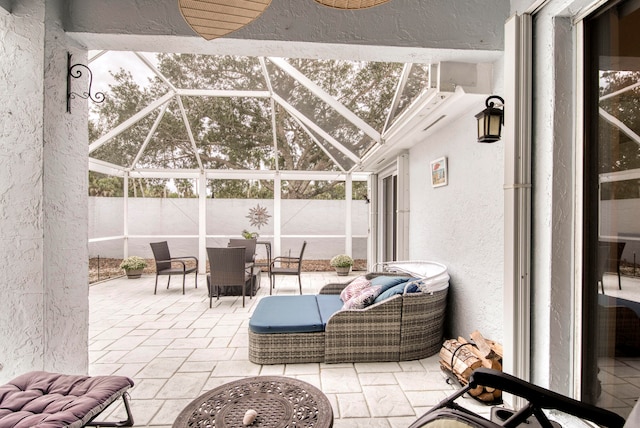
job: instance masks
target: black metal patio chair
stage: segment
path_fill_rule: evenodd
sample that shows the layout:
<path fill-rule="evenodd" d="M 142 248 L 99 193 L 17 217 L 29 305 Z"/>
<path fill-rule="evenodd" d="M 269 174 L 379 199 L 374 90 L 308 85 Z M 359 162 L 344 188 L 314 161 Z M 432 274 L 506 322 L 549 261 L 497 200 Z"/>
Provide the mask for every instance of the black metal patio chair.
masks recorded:
<path fill-rule="evenodd" d="M 253 279 L 247 271 L 245 265 L 245 247 L 229 247 L 217 248 L 207 247 L 207 253 L 209 261 L 210 272 L 207 276 L 207 285 L 210 302 L 210 309 L 212 306 L 212 299 L 215 295 L 217 300 L 219 300 L 221 287 L 239 286 L 242 290 L 242 300 L 243 308 L 245 305 L 245 291 L 247 283 Z"/>
<path fill-rule="evenodd" d="M 277 257 L 272 260 L 269 270 L 270 270 L 270 295 L 275 286 L 275 278 L 277 275 L 290 276 L 297 276 L 300 290 L 300 294 L 302 294 L 301 274 L 301 270 L 304 252 L 308 242 L 304 241 L 298 257 L 282 256 Z"/>
<path fill-rule="evenodd" d="M 167 241 L 161 241 L 163 242 L 150 243 L 154 256 L 156 267 L 156 275 L 154 293 L 156 295 L 157 289 L 158 277 L 164 275 L 168 276 L 167 289 L 169 288 L 170 282 L 171 275 L 182 275 L 183 279 L 182 286 L 182 293 L 185 294 L 185 284 L 186 274 L 195 273 L 195 288 L 197 288 L 198 262 L 197 258 L 193 256 L 171 257 Z M 195 267 L 188 267 L 186 262 L 191 260 L 195 261 Z M 173 267 L 175 263 L 177 267 Z"/>

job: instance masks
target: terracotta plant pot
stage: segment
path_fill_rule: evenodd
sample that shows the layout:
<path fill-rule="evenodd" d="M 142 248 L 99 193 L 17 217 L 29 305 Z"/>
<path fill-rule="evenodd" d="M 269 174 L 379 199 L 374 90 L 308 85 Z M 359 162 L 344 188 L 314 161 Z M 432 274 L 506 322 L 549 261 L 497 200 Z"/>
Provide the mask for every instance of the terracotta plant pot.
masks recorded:
<path fill-rule="evenodd" d="M 128 278 L 131 279 L 135 279 L 140 278 L 143 271 L 143 269 L 128 269 L 130 270 L 125 270 L 126 273 Z"/>
<path fill-rule="evenodd" d="M 338 276 L 347 276 L 349 273 L 351 269 L 351 267 L 349 266 L 347 267 L 335 267 L 335 269 L 337 273 Z"/>

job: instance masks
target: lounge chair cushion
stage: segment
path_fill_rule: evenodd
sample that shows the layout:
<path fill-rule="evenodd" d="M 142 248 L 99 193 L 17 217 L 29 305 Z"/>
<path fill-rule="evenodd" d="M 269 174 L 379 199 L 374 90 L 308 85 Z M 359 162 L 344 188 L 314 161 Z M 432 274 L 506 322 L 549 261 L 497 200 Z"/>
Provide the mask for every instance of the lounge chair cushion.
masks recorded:
<path fill-rule="evenodd" d="M 299 295 L 294 296 L 268 296 L 263 298 L 257 306 L 250 320 L 249 325 L 250 330 L 256 333 L 290 333 L 323 332 L 324 328 L 315 295 Z"/>
<path fill-rule="evenodd" d="M 323 325 L 323 329 L 326 329 L 327 322 L 328 322 L 332 315 L 342 309 L 343 303 L 338 294 L 328 294 L 326 295 L 316 295 L 317 303 Z"/>
<path fill-rule="evenodd" d="M 123 376 L 88 376 L 68 375 L 38 371 L 22 374 L 5 385 L 0 386 L 0 427 L 22 428 L 33 427 L 43 428 L 66 427 L 82 427 L 133 385 L 133 380 Z"/>

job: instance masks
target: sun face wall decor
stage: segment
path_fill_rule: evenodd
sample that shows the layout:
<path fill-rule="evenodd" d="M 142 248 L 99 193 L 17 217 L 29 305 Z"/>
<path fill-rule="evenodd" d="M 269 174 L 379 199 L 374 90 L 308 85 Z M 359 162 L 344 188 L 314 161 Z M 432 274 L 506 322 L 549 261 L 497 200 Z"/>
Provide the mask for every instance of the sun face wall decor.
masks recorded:
<path fill-rule="evenodd" d="M 263 226 L 267 225 L 271 216 L 269 215 L 266 207 L 262 207 L 258 204 L 256 207 L 250 208 L 249 213 L 246 217 L 248 218 L 251 226 L 255 226 L 259 229 Z"/>

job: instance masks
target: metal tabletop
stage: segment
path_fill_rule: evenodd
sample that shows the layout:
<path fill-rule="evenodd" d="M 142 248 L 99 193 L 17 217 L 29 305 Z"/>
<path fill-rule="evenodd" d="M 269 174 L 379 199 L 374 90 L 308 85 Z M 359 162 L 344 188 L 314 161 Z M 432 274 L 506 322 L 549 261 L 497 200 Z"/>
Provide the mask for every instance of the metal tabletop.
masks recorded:
<path fill-rule="evenodd" d="M 317 388 L 305 382 L 296 379 L 279 376 L 259 376 L 239 380 L 224 384 L 202 395 L 189 404 L 179 415 L 173 425 L 174 428 L 183 427 L 243 427 L 243 419 L 247 410 L 252 409 L 257 412 L 257 417 L 250 427 L 302 428 L 306 427 L 323 428 L 331 428 L 333 424 L 333 415 L 332 408 L 326 396 Z"/>

